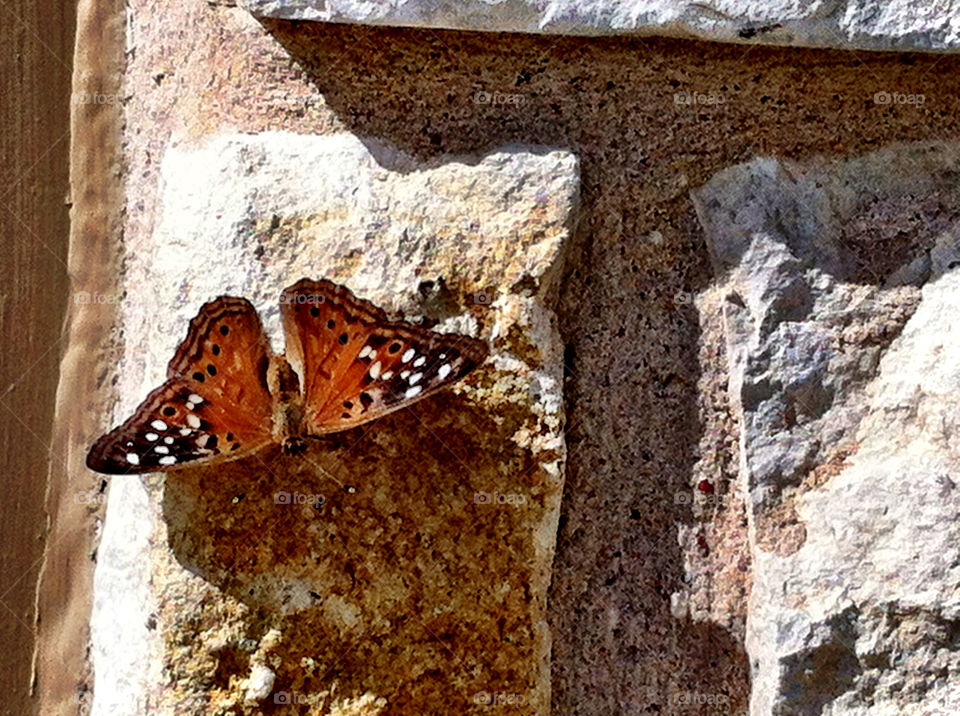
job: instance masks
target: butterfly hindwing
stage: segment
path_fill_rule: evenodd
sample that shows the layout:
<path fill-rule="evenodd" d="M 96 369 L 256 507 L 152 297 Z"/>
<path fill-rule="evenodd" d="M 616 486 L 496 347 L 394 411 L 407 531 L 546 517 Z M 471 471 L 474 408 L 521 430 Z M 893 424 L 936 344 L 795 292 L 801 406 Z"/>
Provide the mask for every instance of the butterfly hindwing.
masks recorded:
<path fill-rule="evenodd" d="M 412 403 L 460 379 L 483 361 L 487 354 L 486 343 L 460 334 L 442 334 L 402 321 L 391 321 L 379 307 L 355 296 L 346 288 L 328 281 L 304 279 L 285 290 L 280 300 L 287 343 L 287 356 L 301 375 L 304 395 L 306 432 L 315 435 L 339 431 L 364 423 Z"/>
<path fill-rule="evenodd" d="M 233 459 L 258 449 L 272 442 L 273 401 L 267 385 L 267 372 L 270 359 L 269 345 L 255 310 L 246 299 L 224 296 L 205 304 L 191 323 L 186 337 L 169 363 L 167 381 L 149 394 L 127 421 L 98 440 L 87 455 L 87 466 L 97 471 L 112 474 L 160 471 L 181 466 Z"/>

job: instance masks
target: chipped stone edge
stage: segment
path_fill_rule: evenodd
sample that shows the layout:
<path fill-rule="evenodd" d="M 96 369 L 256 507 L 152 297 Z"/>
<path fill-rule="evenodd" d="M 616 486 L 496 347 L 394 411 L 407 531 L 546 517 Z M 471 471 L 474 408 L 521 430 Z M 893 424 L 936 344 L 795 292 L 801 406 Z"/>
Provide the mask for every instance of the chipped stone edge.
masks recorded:
<path fill-rule="evenodd" d="M 883 7 L 859 6 L 853 2 L 825 8 L 814 2 L 803 11 L 785 2 L 782 7 L 743 2 L 740 7 L 715 9 L 706 3 L 688 2 L 678 7 L 664 3 L 635 8 L 612 0 L 593 2 L 588 15 L 575 3 L 556 0 L 536 5 L 520 1 L 495 3 L 490 0 L 472 0 L 457 4 L 453 11 L 443 4 L 432 7 L 417 2 L 363 3 L 346 0 L 290 0 L 239 0 L 239 5 L 256 17 L 284 20 L 490 32 L 516 32 L 547 35 L 606 36 L 616 35 L 659 36 L 749 45 L 889 51 L 960 52 L 960 34 L 950 32 L 951 20 L 955 25 L 958 17 L 942 16 L 919 25 L 914 6 Z"/>

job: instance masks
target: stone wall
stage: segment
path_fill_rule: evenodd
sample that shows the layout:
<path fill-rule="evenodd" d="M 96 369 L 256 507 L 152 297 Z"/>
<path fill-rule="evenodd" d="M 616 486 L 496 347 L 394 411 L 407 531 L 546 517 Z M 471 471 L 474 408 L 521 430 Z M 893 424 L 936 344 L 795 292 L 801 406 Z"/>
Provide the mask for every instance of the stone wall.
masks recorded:
<path fill-rule="evenodd" d="M 486 713 L 506 704 L 526 713 L 949 713 L 954 672 L 950 389 L 949 324 L 956 204 L 953 137 L 959 95 L 954 56 L 853 53 L 851 40 L 817 51 L 621 36 L 591 38 L 293 22 L 215 3 L 165 7 L 130 4 L 125 82 L 123 270 L 113 274 L 118 308 L 103 324 L 103 352 L 120 363 L 90 359 L 89 369 L 102 375 L 99 424 L 73 424 L 73 440 L 85 446 L 154 386 L 186 322 L 202 301 L 224 292 L 250 296 L 274 329 L 276 291 L 303 275 L 335 277 L 395 311 L 489 339 L 495 356 L 463 390 L 432 403 L 422 424 L 398 419 L 379 422 L 362 455 L 326 455 L 355 493 L 337 493 L 328 514 L 276 512 L 247 497 L 317 484 L 307 473 L 245 469 L 113 479 L 94 592 L 93 712 L 293 713 L 275 694 L 288 694 L 304 713 Z M 500 491 L 528 498 L 521 510 L 483 511 L 468 496 Z M 321 557 L 313 546 L 323 529 L 338 536 L 345 551 Z M 408 546 L 396 560 L 374 547 L 381 536 Z M 125 622 L 110 610 L 126 598 Z M 96 143 L 80 133 L 77 152 Z"/>

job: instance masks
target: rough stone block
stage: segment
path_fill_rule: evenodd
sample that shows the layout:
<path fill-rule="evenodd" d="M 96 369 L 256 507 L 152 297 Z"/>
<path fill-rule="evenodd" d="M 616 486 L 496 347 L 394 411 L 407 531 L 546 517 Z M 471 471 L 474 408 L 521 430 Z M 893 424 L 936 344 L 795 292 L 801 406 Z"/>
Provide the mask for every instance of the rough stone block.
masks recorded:
<path fill-rule="evenodd" d="M 960 705 L 960 689 L 943 678 L 960 667 L 957 621 L 960 592 L 960 506 L 956 492 L 960 465 L 951 435 L 960 429 L 960 414 L 955 397 L 960 387 L 960 353 L 951 316 L 960 309 L 960 189 L 956 184 L 958 147 L 938 142 L 894 147 L 852 160 L 801 165 L 763 158 L 722 172 L 693 194 L 723 288 L 732 400 L 740 422 L 740 488 L 746 496 L 754 577 L 745 639 L 753 666 L 751 713 L 949 713 Z"/>
<path fill-rule="evenodd" d="M 562 348 L 551 306 L 579 188 L 576 158 L 564 151 L 509 149 L 471 160 L 424 165 L 390 149 L 346 135 L 326 137 L 268 133 L 213 137 L 168 148 L 162 164 L 158 222 L 153 235 L 127 236 L 116 418 L 124 417 L 156 383 L 200 304 L 220 294 L 247 296 L 259 310 L 277 351 L 282 349 L 277 300 L 281 289 L 304 276 L 334 279 L 390 311 L 490 341 L 491 358 L 458 387 L 347 433 L 325 449 L 314 445 L 302 460 L 273 451 L 217 467 L 186 469 L 163 476 L 113 478 L 97 567 L 92 625 L 96 714 L 140 704 L 149 712 L 220 713 L 272 703 L 310 704 L 337 713 L 468 713 L 507 698 L 525 714 L 549 712 L 549 644 L 544 612 L 563 478 Z M 307 497 L 277 501 L 279 493 Z"/>
<path fill-rule="evenodd" d="M 861 0 L 841 6 L 812 2 L 737 0 L 721 4 L 638 0 L 550 0 L 546 2 L 527 0 L 466 0 L 462 2 L 440 2 L 421 0 L 400 0 L 392 2 L 359 2 L 355 0 L 240 0 L 253 15 L 282 19 L 470 30 L 580 35 L 643 34 L 694 37 L 717 41 L 802 46 L 900 50 L 956 50 L 960 45 L 956 8 L 939 7 L 935 11 L 919 0 L 888 0 L 880 3 Z"/>

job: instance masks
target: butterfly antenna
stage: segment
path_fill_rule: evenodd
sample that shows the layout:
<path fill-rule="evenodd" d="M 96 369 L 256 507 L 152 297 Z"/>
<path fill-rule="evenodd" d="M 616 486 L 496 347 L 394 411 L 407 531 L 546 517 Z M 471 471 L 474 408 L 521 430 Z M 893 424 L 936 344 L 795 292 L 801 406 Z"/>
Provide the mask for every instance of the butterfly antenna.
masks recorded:
<path fill-rule="evenodd" d="M 300 458 L 315 468 L 324 476 L 328 478 L 340 486 L 344 491 L 352 493 L 356 491 L 356 489 L 345 484 L 341 481 L 328 470 L 318 463 L 304 456 Z M 311 438 L 315 436 L 307 436 Z"/>

